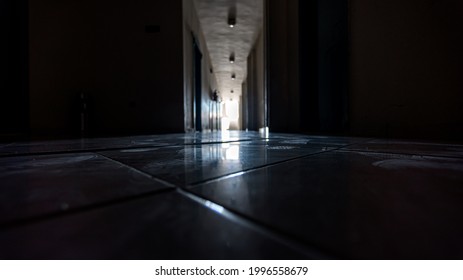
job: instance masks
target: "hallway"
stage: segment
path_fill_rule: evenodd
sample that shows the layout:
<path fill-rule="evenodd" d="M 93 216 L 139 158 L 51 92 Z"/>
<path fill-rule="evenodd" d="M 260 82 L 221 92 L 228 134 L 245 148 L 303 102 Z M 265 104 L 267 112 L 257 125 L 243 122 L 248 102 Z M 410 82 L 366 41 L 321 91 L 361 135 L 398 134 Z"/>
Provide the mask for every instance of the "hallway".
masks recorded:
<path fill-rule="evenodd" d="M 450 259 L 463 257 L 463 203 L 463 146 L 428 142 L 411 142 L 364 138 L 330 137 L 272 133 L 266 139 L 256 132 L 228 132 L 173 134 L 44 142 L 13 143 L 0 145 L 0 259 L 296 259 L 300 258 L 335 259 Z"/>

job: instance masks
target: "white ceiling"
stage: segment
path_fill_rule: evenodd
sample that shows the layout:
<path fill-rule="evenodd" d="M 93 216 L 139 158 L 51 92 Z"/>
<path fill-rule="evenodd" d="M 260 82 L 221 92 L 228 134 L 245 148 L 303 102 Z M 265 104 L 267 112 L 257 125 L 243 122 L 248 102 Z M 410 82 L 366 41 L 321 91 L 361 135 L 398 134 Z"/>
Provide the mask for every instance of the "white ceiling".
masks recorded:
<path fill-rule="evenodd" d="M 206 42 L 208 51 L 212 62 L 214 73 L 216 77 L 220 94 L 225 101 L 241 95 L 241 85 L 245 79 L 247 71 L 246 66 L 247 62 L 247 58 L 262 28 L 263 16 L 263 0 L 194 0 L 196 10 Z M 234 28 L 230 28 L 228 24 L 229 13 L 234 10 L 236 11 L 236 24 Z M 233 52 L 235 59 L 235 63 L 231 64 L 228 59 Z M 236 74 L 236 79 L 232 80 L 231 75 Z M 230 93 L 233 89 L 234 93 Z"/>

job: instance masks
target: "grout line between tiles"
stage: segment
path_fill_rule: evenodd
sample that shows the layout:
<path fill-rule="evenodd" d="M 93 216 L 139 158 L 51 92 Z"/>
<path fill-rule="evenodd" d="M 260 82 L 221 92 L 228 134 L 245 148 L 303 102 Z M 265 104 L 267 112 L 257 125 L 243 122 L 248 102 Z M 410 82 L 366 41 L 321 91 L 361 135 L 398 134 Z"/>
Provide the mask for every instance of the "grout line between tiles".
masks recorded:
<path fill-rule="evenodd" d="M 149 173 L 119 161 L 107 156 L 100 153 L 94 153 L 110 161 L 119 165 L 121 165 L 135 172 L 144 176 L 146 176 L 153 180 L 173 188 L 177 188 L 178 186 L 172 183 L 159 178 L 154 176 Z"/>
<path fill-rule="evenodd" d="M 178 143 L 162 145 L 148 145 L 129 146 L 125 146 L 110 148 L 96 148 L 84 149 L 68 150 L 54 151 L 32 152 L 24 152 L 5 154 L 0 154 L 0 158 L 16 157 L 25 156 L 33 156 L 50 155 L 57 154 L 55 155 L 66 154 L 89 153 L 94 152 L 92 153 L 107 151 L 127 150 L 136 149 L 141 149 L 160 148 L 182 146 L 206 145 L 227 143 L 246 142 L 259 141 L 268 140 L 273 140 L 277 141 L 282 139 L 274 138 L 269 138 L 240 139 L 224 141 L 203 142 L 199 143 Z M 352 145 L 359 144 L 375 140 L 377 140 L 373 138 L 368 138 L 360 141 L 346 146 Z M 11 143 L 6 146 L 8 146 L 19 143 Z M 7 147 L 3 146 L 2 148 Z"/>
<path fill-rule="evenodd" d="M 192 187 L 203 184 L 220 181 L 226 179 L 234 177 L 250 172 L 282 164 L 293 161 L 321 154 L 335 151 L 340 150 L 351 145 L 359 144 L 358 143 L 350 144 L 326 150 L 315 152 L 309 154 L 298 156 L 283 160 L 259 166 L 249 168 L 223 175 L 206 179 L 201 181 L 197 181 L 193 183 L 185 185 L 180 185 L 179 187 L 183 189 L 191 188 Z M 174 187 L 178 186 L 176 185 L 170 182 L 164 180 L 144 171 L 104 155 L 100 153 L 96 153 L 114 162 L 118 163 L 158 181 L 169 185 Z"/>
<path fill-rule="evenodd" d="M 136 195 L 111 200 L 80 207 L 61 212 L 50 213 L 34 217 L 21 219 L 14 221 L 5 223 L 0 225 L 0 229 L 23 225 L 27 223 L 43 221 L 47 219 L 85 212 L 90 210 L 99 209 L 113 205 L 145 198 L 162 193 L 176 191 L 182 195 L 213 210 L 221 209 L 220 213 L 226 218 L 243 226 L 250 228 L 299 252 L 312 258 L 328 258 L 328 255 L 317 249 L 310 247 L 304 243 L 299 242 L 294 238 L 265 225 L 260 222 L 232 211 L 188 191 L 185 186 L 181 187 L 156 177 L 148 173 L 119 161 L 115 160 L 100 153 L 94 152 L 96 154 L 119 165 L 121 165 L 133 171 L 148 177 L 171 188 L 161 190 L 157 190 Z M 340 149 L 347 146 L 339 147 L 289 159 L 266 165 L 244 170 L 216 178 L 209 179 L 203 182 L 196 182 L 193 186 L 201 183 L 228 178 L 231 176 L 237 176 L 253 170 L 261 169 L 291 161 L 312 156 L 323 153 L 330 152 Z M 140 147 L 131 147 L 132 150 Z M 213 144 L 211 143 L 203 143 L 200 145 L 207 144 Z M 92 151 L 84 151 L 89 153 Z"/>
<path fill-rule="evenodd" d="M 220 209 L 219 213 L 226 218 L 241 225 L 256 231 L 293 249 L 311 258 L 318 259 L 332 259 L 335 254 L 330 254 L 322 253 L 322 251 L 313 247 L 309 247 L 304 243 L 297 241 L 297 239 L 288 236 L 284 233 L 281 233 L 277 230 L 262 224 L 260 222 L 248 217 L 242 215 L 195 194 L 186 189 L 189 186 L 176 186 L 168 182 L 158 178 L 148 173 L 103 155 L 98 154 L 116 163 L 120 164 L 147 176 L 158 181 L 174 186 L 176 191 L 182 195 L 216 212 Z M 249 170 L 243 170 L 242 171 L 220 177 L 219 180 L 233 176 L 238 176 L 247 172 Z M 330 149 L 332 150 L 323 151 L 313 154 L 305 155 L 296 159 L 332 151 L 336 149 Z M 270 166 L 277 165 L 278 163 L 268 165 L 252 169 L 248 169 L 252 170 Z M 208 180 L 213 182 L 214 179 Z M 281 163 L 288 161 L 278 162 Z M 295 158 L 290 160 L 296 160 Z M 200 183 L 195 183 L 196 185 Z"/>
<path fill-rule="evenodd" d="M 8 229 L 8 228 L 20 226 L 31 223 L 44 221 L 50 219 L 88 211 L 122 203 L 144 198 L 148 196 L 158 195 L 164 193 L 170 192 L 174 192 L 177 188 L 167 188 L 163 189 L 155 190 L 139 194 L 122 197 L 109 200 L 92 204 L 82 206 L 65 210 L 58 212 L 54 212 L 36 216 L 34 217 L 21 218 L 16 220 L 0 223 L 0 230 Z"/>
<path fill-rule="evenodd" d="M 358 152 L 376 154 L 395 155 L 399 156 L 402 155 L 413 156 L 424 157 L 445 158 L 459 159 L 463 159 L 463 155 L 461 156 L 444 155 L 428 154 L 430 153 L 423 154 L 404 152 L 394 152 L 376 151 L 364 149 L 351 149 L 353 148 L 348 149 L 344 147 L 338 150 L 345 152 Z"/>
<path fill-rule="evenodd" d="M 100 153 L 94 153 L 101 156 L 111 161 L 124 166 L 132 170 L 149 177 L 154 180 L 168 185 L 174 187 L 178 187 L 184 189 L 198 185 L 222 180 L 225 179 L 238 176 L 255 170 L 258 170 L 277 165 L 292 161 L 298 160 L 304 158 L 320 154 L 333 151 L 340 149 L 341 148 L 333 148 L 333 149 L 322 151 L 312 153 L 301 156 L 293 157 L 292 158 L 254 167 L 249 168 L 223 175 L 206 179 L 201 181 L 197 181 L 193 183 L 184 185 L 177 185 L 155 176 L 149 173 L 117 160 L 107 156 Z"/>
<path fill-rule="evenodd" d="M 76 208 L 61 212 L 56 212 L 34 217 L 21 219 L 0 224 L 0 230 L 23 225 L 30 223 L 45 221 L 45 220 L 84 212 L 92 210 L 99 209 L 118 204 L 145 198 L 163 193 L 171 192 L 175 191 L 188 198 L 212 210 L 222 208 L 221 214 L 226 218 L 241 225 L 254 230 L 295 250 L 309 257 L 319 259 L 331 259 L 332 257 L 319 251 L 282 234 L 277 231 L 247 217 L 238 214 L 203 198 L 169 182 L 162 180 L 142 171 L 118 161 L 100 154 L 95 153 L 117 164 L 128 168 L 138 173 L 171 187 L 167 189 L 153 191 L 127 197 L 120 198 Z"/>
<path fill-rule="evenodd" d="M 309 244 L 298 241 L 297 238 L 292 237 L 285 233 L 282 233 L 278 230 L 268 226 L 258 221 L 234 211 L 191 192 L 179 188 L 177 192 L 186 197 L 217 213 L 219 215 L 229 220 L 242 226 L 257 232 L 286 246 L 312 259 L 335 259 L 336 254 L 332 254 L 324 253 L 325 250 L 319 249 Z"/>
<path fill-rule="evenodd" d="M 193 183 L 186 186 L 184 188 L 188 188 L 203 184 L 214 182 L 222 181 L 222 180 L 238 176 L 247 173 L 254 171 L 259 170 L 278 165 L 314 156 L 339 150 L 342 148 L 340 147 L 336 148 L 334 148 L 327 150 L 315 152 L 308 154 L 291 158 L 255 167 L 240 170 L 240 171 L 227 174 L 215 177 L 200 181 L 197 181 Z"/>
<path fill-rule="evenodd" d="M 153 180 L 163 184 L 171 188 L 152 191 L 126 197 L 119 198 L 80 207 L 64 211 L 45 214 L 34 217 L 20 219 L 0 224 L 0 229 L 3 229 L 11 227 L 18 226 L 29 223 L 42 221 L 51 218 L 63 216 L 95 209 L 139 199 L 158 194 L 177 190 L 187 192 L 186 188 L 194 186 L 198 184 L 239 175 L 253 170 L 267 167 L 298 159 L 336 150 L 342 147 L 337 148 L 312 154 L 290 159 L 255 168 L 252 168 L 231 174 L 226 175 L 196 183 L 188 186 L 179 186 L 172 183 L 156 177 L 148 173 L 119 161 L 113 159 L 97 152 L 94 153 L 115 163 L 126 167 L 133 171 L 148 177 Z M 88 151 L 84 151 L 87 153 L 92 153 Z"/>
<path fill-rule="evenodd" d="M 126 150 L 139 149 L 149 149 L 160 148 L 173 147 L 186 146 L 203 145 L 207 145 L 227 143 L 246 142 L 255 141 L 255 139 L 243 139 L 245 140 L 221 141 L 216 142 L 196 143 L 179 143 L 155 146 L 155 145 L 126 146 L 110 148 L 105 148 L 83 149 L 69 150 L 55 151 L 33 152 L 29 153 L 27 152 L 7 154 L 0 154 L 0 158 L 16 157 L 25 156 L 31 156 L 54 155 L 70 154 L 85 153 L 94 153 L 108 151 Z M 257 140 L 263 140 L 262 138 Z"/>
<path fill-rule="evenodd" d="M 322 153 L 329 152 L 339 149 L 339 148 L 329 150 L 286 160 L 266 165 L 248 169 L 218 177 L 209 179 L 186 186 L 179 186 L 172 183 L 156 177 L 148 173 L 119 161 L 115 160 L 100 153 L 94 152 L 96 154 L 115 163 L 126 167 L 133 171 L 148 177 L 153 180 L 171 188 L 168 189 L 156 190 L 126 197 L 114 199 L 107 201 L 79 207 L 61 212 L 50 213 L 28 218 L 24 218 L 0 224 L 0 229 L 9 228 L 7 227 L 17 226 L 31 222 L 36 222 L 51 218 L 79 212 L 103 207 L 133 200 L 165 192 L 176 190 L 185 189 L 189 187 L 193 187 L 197 185 L 213 181 L 220 180 L 243 174 L 255 170 L 260 169 L 290 161 Z M 92 153 L 88 151 L 84 151 L 87 153 Z"/>

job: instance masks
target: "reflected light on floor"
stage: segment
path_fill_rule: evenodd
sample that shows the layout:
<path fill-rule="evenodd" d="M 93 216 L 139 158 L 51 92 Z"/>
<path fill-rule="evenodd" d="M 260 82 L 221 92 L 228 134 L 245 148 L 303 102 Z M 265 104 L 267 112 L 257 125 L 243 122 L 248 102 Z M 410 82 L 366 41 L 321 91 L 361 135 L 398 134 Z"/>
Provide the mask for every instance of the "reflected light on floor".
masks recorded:
<path fill-rule="evenodd" d="M 223 207 L 212 202 L 208 201 L 206 201 L 205 204 L 205 206 L 216 212 L 221 214 L 222 212 L 223 214 L 224 209 Z"/>
<path fill-rule="evenodd" d="M 239 160 L 239 157 L 240 149 L 239 145 L 233 145 L 226 149 L 226 151 L 225 156 L 227 160 Z"/>
<path fill-rule="evenodd" d="M 259 129 L 259 134 L 262 136 L 260 137 L 268 138 L 269 136 L 269 129 L 268 127 L 264 127 Z"/>
<path fill-rule="evenodd" d="M 225 105 L 226 109 L 226 113 L 230 121 L 237 121 L 239 118 L 239 106 L 237 101 L 231 100 L 229 101 L 227 101 Z"/>

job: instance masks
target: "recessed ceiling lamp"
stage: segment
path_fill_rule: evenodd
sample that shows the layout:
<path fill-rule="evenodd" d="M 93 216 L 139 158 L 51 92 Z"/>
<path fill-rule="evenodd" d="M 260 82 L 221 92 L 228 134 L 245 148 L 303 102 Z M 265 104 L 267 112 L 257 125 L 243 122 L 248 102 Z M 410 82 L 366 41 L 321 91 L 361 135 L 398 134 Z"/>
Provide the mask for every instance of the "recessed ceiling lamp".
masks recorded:
<path fill-rule="evenodd" d="M 236 79 L 236 75 L 234 73 L 231 75 L 231 79 L 234 80 Z"/>
<path fill-rule="evenodd" d="M 233 6 L 229 8 L 228 13 L 228 22 L 227 22 L 230 28 L 234 28 L 236 25 L 236 21 L 237 15 L 236 6 Z"/>
<path fill-rule="evenodd" d="M 228 20 L 228 24 L 230 28 L 234 28 L 236 24 L 236 20 L 235 18 L 230 16 Z"/>
<path fill-rule="evenodd" d="M 229 61 L 232 65 L 235 61 L 235 56 L 233 52 L 230 56 Z"/>

